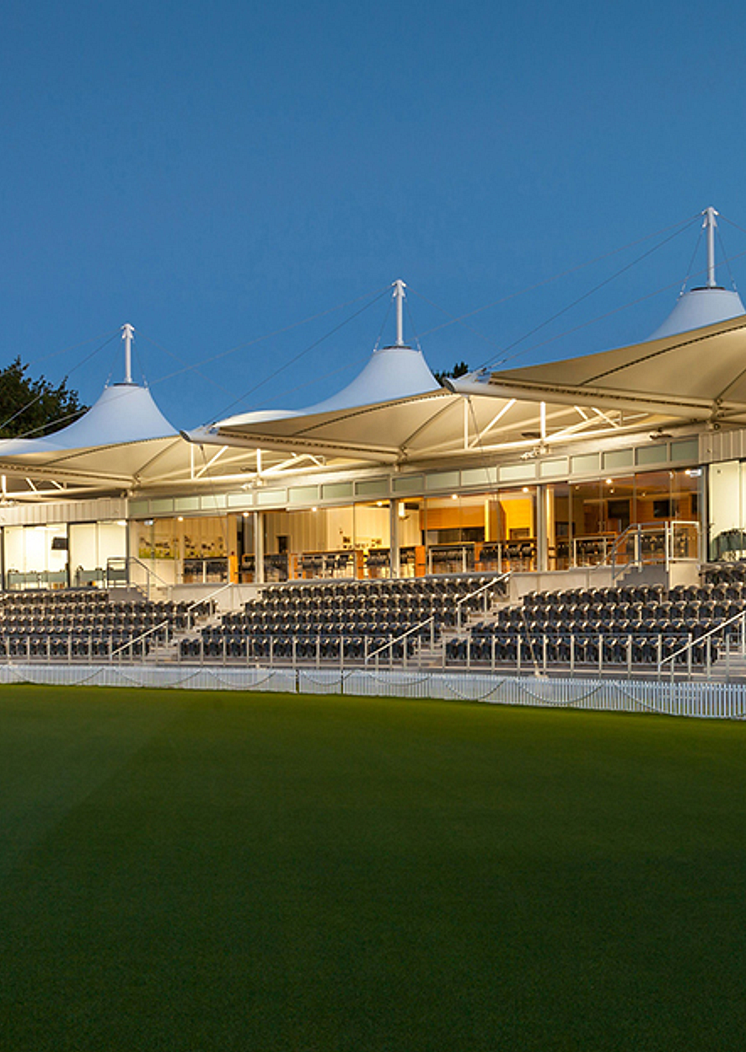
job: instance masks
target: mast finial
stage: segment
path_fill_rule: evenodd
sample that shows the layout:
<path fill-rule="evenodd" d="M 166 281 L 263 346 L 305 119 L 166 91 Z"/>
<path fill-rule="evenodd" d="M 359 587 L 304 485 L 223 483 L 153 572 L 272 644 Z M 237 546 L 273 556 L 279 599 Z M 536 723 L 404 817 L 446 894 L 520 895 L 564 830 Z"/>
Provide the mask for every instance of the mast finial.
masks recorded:
<path fill-rule="evenodd" d="M 122 326 L 122 338 L 125 342 L 125 372 L 124 383 L 128 384 L 132 384 L 131 361 L 131 344 L 135 329 L 131 324 L 127 323 Z"/>
<path fill-rule="evenodd" d="M 707 228 L 707 288 L 716 288 L 715 267 L 715 238 L 716 218 L 719 214 L 713 206 L 709 206 L 701 213 L 704 216 L 703 229 Z"/>
<path fill-rule="evenodd" d="M 397 330 L 396 347 L 405 347 L 403 336 L 403 303 L 405 295 L 404 291 L 406 286 L 402 279 L 397 279 L 394 283 L 394 292 L 393 296 L 397 301 Z"/>

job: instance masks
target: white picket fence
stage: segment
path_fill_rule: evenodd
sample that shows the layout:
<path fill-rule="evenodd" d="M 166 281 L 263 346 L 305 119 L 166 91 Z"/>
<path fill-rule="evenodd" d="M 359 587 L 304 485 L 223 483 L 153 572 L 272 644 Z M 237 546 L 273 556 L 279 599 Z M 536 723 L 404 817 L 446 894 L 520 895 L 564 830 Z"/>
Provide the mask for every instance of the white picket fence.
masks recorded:
<path fill-rule="evenodd" d="M 508 675 L 463 671 L 364 670 L 199 666 L 195 667 L 146 665 L 6 663 L 0 666 L 0 684 L 26 683 L 52 685 L 213 690 L 266 691 L 311 694 L 335 694 L 476 701 L 483 703 L 661 714 L 692 717 L 746 719 L 746 683 L 648 681 L 546 677 L 535 675 Z"/>

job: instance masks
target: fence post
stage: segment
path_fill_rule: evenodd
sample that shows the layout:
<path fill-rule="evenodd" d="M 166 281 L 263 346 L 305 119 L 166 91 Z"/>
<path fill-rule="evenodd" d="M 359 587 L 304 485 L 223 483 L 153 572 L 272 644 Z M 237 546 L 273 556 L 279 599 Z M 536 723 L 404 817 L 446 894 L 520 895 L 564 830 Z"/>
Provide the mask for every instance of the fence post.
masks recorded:
<path fill-rule="evenodd" d="M 575 661 L 575 636 L 573 632 L 570 637 L 570 669 L 571 675 L 574 671 Z"/>
<path fill-rule="evenodd" d="M 632 669 L 632 637 L 630 633 L 627 638 L 627 668 L 628 678 L 631 677 Z"/>
<path fill-rule="evenodd" d="M 692 634 L 691 631 L 688 635 L 687 665 L 688 678 L 691 680 L 692 674 Z"/>
<path fill-rule="evenodd" d="M 724 639 L 726 662 L 726 681 L 730 681 L 730 636 L 728 632 L 724 632 Z"/>
<path fill-rule="evenodd" d="M 599 675 L 603 675 L 603 635 L 599 634 L 598 641 L 598 653 L 599 671 Z"/>

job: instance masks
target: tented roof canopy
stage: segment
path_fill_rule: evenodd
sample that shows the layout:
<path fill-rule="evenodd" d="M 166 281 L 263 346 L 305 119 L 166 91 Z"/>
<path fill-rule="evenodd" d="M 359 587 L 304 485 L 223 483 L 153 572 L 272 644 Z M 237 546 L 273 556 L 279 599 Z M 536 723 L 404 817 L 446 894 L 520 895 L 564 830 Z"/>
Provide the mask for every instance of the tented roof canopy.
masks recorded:
<path fill-rule="evenodd" d="M 38 490 L 28 479 L 55 479 L 58 485 L 71 485 L 77 493 L 81 487 L 93 490 L 128 488 L 138 476 L 156 461 L 161 462 L 166 451 L 184 445 L 175 430 L 159 410 L 147 388 L 133 383 L 118 383 L 105 388 L 98 400 L 79 420 L 55 433 L 38 438 L 0 440 L 0 471 L 13 479 L 25 480 L 25 487 L 33 496 Z"/>
<path fill-rule="evenodd" d="M 718 287 L 701 287 L 682 293 L 669 317 L 662 323 L 648 339 L 653 340 L 702 328 L 746 314 L 746 310 L 737 292 Z"/>
<path fill-rule="evenodd" d="M 78 449 L 175 436 L 177 432 L 158 409 L 148 388 L 131 383 L 119 383 L 106 387 L 94 405 L 78 420 L 66 427 L 45 437 L 0 440 L 0 456 L 15 454 Z"/>
<path fill-rule="evenodd" d="M 260 421 L 264 422 L 274 419 L 305 417 L 409 397 L 440 390 L 440 386 L 431 372 L 421 351 L 405 346 L 389 346 L 374 351 L 363 369 L 352 382 L 336 394 L 321 402 L 299 410 L 267 410 L 237 415 L 221 422 L 220 429 L 241 428 L 247 427 Z"/>
<path fill-rule="evenodd" d="M 453 389 L 466 394 L 488 394 L 494 397 L 510 397 L 657 413 L 696 420 L 719 419 L 746 420 L 746 314 L 736 318 L 692 331 L 582 357 L 466 378 L 452 382 Z"/>

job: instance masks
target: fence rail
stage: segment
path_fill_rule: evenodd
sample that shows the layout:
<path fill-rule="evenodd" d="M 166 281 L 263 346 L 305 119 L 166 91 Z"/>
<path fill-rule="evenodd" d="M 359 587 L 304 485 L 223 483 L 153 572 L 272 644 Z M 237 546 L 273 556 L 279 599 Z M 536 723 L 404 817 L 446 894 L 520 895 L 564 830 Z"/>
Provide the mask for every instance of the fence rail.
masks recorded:
<path fill-rule="evenodd" d="M 433 699 L 515 705 L 718 719 L 746 719 L 746 684 L 704 683 L 639 680 L 556 678 L 461 672 L 421 672 L 325 669 L 300 669 L 260 667 L 242 668 L 99 664 L 7 664 L 0 664 L 0 684 L 24 683 L 52 685 L 225 690 Z"/>

